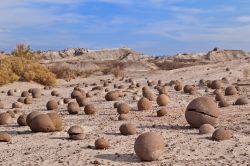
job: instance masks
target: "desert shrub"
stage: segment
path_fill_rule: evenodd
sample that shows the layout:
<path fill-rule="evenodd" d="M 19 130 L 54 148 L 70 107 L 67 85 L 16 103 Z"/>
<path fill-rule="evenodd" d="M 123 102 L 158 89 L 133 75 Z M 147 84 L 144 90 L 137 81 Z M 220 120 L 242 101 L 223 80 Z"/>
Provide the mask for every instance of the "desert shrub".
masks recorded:
<path fill-rule="evenodd" d="M 125 62 L 115 61 L 111 61 L 107 63 L 110 65 L 105 67 L 101 70 L 104 75 L 111 74 L 115 75 L 113 76 L 117 78 L 120 77 L 124 77 L 125 75 L 125 69 L 130 62 Z"/>
<path fill-rule="evenodd" d="M 244 68 L 243 71 L 243 75 L 244 79 L 248 79 L 249 73 L 249 72 L 248 68 Z"/>
<path fill-rule="evenodd" d="M 34 54 L 33 54 L 28 46 L 21 45 L 17 45 L 17 48 L 12 52 L 13 54 L 0 60 L 0 85 L 2 85 L 16 81 L 34 81 L 43 85 L 54 86 L 56 83 L 56 79 L 54 74 L 50 72 L 48 68 L 37 61 L 38 57 Z"/>
<path fill-rule="evenodd" d="M 99 71 L 97 70 L 83 70 L 70 68 L 68 65 L 62 64 L 56 64 L 51 66 L 50 65 L 49 69 L 51 72 L 55 74 L 57 78 L 67 80 L 65 81 L 70 81 L 71 79 L 75 79 L 76 77 L 80 77 L 80 76 L 85 78 L 90 76 Z"/>

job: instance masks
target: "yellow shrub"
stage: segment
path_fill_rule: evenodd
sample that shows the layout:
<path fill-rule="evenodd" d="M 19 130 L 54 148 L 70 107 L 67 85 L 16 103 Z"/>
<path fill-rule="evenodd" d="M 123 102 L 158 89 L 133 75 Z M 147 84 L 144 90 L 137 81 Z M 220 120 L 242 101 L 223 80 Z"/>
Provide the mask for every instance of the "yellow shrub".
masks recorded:
<path fill-rule="evenodd" d="M 19 50 L 14 53 L 13 52 L 13 56 L 6 57 L 0 60 L 0 85 L 5 85 L 3 84 L 11 83 L 18 80 L 23 81 L 34 81 L 43 85 L 54 86 L 56 83 L 56 79 L 54 74 L 50 72 L 48 68 L 45 66 L 37 62 L 37 60 L 33 57 L 31 52 L 29 51 L 20 51 L 20 47 Z"/>

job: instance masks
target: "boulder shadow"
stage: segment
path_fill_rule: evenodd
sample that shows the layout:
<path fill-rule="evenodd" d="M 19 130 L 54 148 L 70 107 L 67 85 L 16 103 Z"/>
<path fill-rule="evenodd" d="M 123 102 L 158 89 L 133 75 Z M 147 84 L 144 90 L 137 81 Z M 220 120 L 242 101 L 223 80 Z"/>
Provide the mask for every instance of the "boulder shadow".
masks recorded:
<path fill-rule="evenodd" d="M 138 128 L 154 128 L 158 129 L 173 130 L 189 130 L 194 129 L 190 126 L 175 125 L 141 125 L 143 126 L 138 126 Z"/>
<path fill-rule="evenodd" d="M 103 159 L 112 161 L 123 162 L 136 163 L 140 162 L 139 158 L 138 158 L 134 155 L 130 153 L 131 154 L 101 154 L 94 156 L 99 159 Z"/>

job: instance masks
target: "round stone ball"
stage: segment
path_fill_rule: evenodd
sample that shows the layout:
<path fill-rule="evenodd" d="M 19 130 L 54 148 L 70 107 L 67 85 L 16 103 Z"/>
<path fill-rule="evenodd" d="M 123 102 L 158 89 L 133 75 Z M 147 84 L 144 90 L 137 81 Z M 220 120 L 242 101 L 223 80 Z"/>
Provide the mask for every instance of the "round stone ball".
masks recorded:
<path fill-rule="evenodd" d="M 224 97 L 222 93 L 216 93 L 215 98 L 216 101 L 220 101 L 224 100 Z"/>
<path fill-rule="evenodd" d="M 167 95 L 163 94 L 162 94 L 158 96 L 156 102 L 157 100 L 157 104 L 160 106 L 166 106 L 170 101 L 169 97 Z"/>
<path fill-rule="evenodd" d="M 126 103 L 120 103 L 117 108 L 118 115 L 119 114 L 126 114 L 130 112 L 131 110 L 130 106 Z"/>
<path fill-rule="evenodd" d="M 127 114 L 120 114 L 118 118 L 118 120 L 123 121 L 124 120 L 128 120 L 129 118 Z"/>
<path fill-rule="evenodd" d="M 31 130 L 34 132 L 51 132 L 56 131 L 56 129 L 52 121 L 48 115 L 46 114 L 40 114 L 31 119 L 30 125 L 29 125 Z"/>
<path fill-rule="evenodd" d="M 152 109 L 152 102 L 146 98 L 144 97 L 142 98 L 138 101 L 137 106 L 139 111 L 147 111 Z"/>
<path fill-rule="evenodd" d="M 85 106 L 84 111 L 86 115 L 96 114 L 94 113 L 96 113 L 96 109 L 94 105 L 93 104 L 89 104 Z"/>
<path fill-rule="evenodd" d="M 236 95 L 238 91 L 237 90 L 235 87 L 236 86 L 230 86 L 226 88 L 225 91 L 225 95 L 228 96 L 232 95 Z"/>
<path fill-rule="evenodd" d="M 68 104 L 70 102 L 70 98 L 64 98 L 63 100 L 64 104 Z"/>
<path fill-rule="evenodd" d="M 58 113 L 54 112 L 49 112 L 51 113 L 47 113 L 47 114 L 50 118 L 54 125 L 55 129 L 54 131 L 62 131 L 63 129 L 63 122 L 62 118 Z"/>
<path fill-rule="evenodd" d="M 119 104 L 122 104 L 119 102 L 115 102 L 113 106 L 115 107 L 113 108 L 118 108 Z"/>
<path fill-rule="evenodd" d="M 7 110 L 9 111 L 5 112 L 10 114 L 12 118 L 15 118 L 15 113 L 11 110 Z"/>
<path fill-rule="evenodd" d="M 219 112 L 219 110 L 217 104 L 209 97 L 198 97 L 190 102 L 187 107 L 185 112 L 185 116 L 187 121 L 190 125 L 191 127 L 198 128 L 203 124 L 211 124 L 212 126 L 216 126 L 218 122 Z"/>
<path fill-rule="evenodd" d="M 29 96 L 29 92 L 28 91 L 24 91 L 21 93 L 21 97 L 28 97 Z"/>
<path fill-rule="evenodd" d="M 109 141 L 104 138 L 98 138 L 95 142 L 95 148 L 98 149 L 107 149 L 111 146 L 110 145 Z"/>
<path fill-rule="evenodd" d="M 161 117 L 167 114 L 167 109 L 168 108 L 165 107 L 161 108 L 161 109 L 157 111 L 157 117 Z"/>
<path fill-rule="evenodd" d="M 33 99 L 34 98 L 41 98 L 41 90 L 37 88 L 33 88 L 31 91 Z"/>
<path fill-rule="evenodd" d="M 76 100 L 80 107 L 86 107 L 84 106 L 88 105 L 88 101 L 86 97 L 82 96 L 78 96 L 77 95 Z"/>
<path fill-rule="evenodd" d="M 51 95 L 54 96 L 59 96 L 60 95 L 58 91 L 54 90 L 52 92 L 51 90 Z"/>
<path fill-rule="evenodd" d="M 213 82 L 212 80 L 211 87 L 213 89 L 220 89 L 222 86 L 222 84 L 220 80 L 214 80 Z"/>
<path fill-rule="evenodd" d="M 154 101 L 155 99 L 155 97 L 154 92 L 153 94 L 150 90 L 146 90 L 142 92 L 143 96 L 144 97 L 151 101 Z"/>
<path fill-rule="evenodd" d="M 246 97 L 240 97 L 236 100 L 235 105 L 247 105 L 249 103 L 249 99 Z"/>
<path fill-rule="evenodd" d="M 183 88 L 184 87 L 180 84 L 178 84 L 174 86 L 174 89 L 177 91 L 181 91 Z"/>
<path fill-rule="evenodd" d="M 190 92 L 194 87 L 191 85 L 185 85 L 183 89 L 184 93 L 190 93 Z"/>
<path fill-rule="evenodd" d="M 225 100 L 221 100 L 220 102 L 219 100 L 218 106 L 221 107 L 228 107 L 230 104 Z"/>
<path fill-rule="evenodd" d="M 164 151 L 164 141 L 163 137 L 159 134 L 154 132 L 148 132 L 140 135 L 136 140 L 134 145 L 134 149 L 137 156 L 143 161 L 154 161 L 159 159 L 163 153 Z"/>
<path fill-rule="evenodd" d="M 83 140 L 85 137 L 84 131 L 82 127 L 75 125 L 73 126 L 71 126 L 68 131 L 69 137 L 70 139 L 75 140 Z"/>
<path fill-rule="evenodd" d="M 77 90 L 73 90 L 73 92 L 71 94 L 71 98 L 74 99 L 79 96 L 83 96 L 81 92 Z"/>
<path fill-rule="evenodd" d="M 11 136 L 6 132 L 0 132 L 0 142 L 9 142 L 11 140 Z"/>
<path fill-rule="evenodd" d="M 213 133 L 215 129 L 212 125 L 208 124 L 204 124 L 200 126 L 202 127 L 199 128 L 199 133 L 200 135 L 205 134 Z"/>
<path fill-rule="evenodd" d="M 22 103 L 18 102 L 15 102 L 12 104 L 12 108 L 22 108 Z"/>
<path fill-rule="evenodd" d="M 168 87 L 166 86 L 161 87 L 163 88 L 159 88 L 158 92 L 159 90 L 159 94 L 163 94 L 168 95 Z"/>
<path fill-rule="evenodd" d="M 68 103 L 68 110 L 69 114 L 78 114 L 80 112 L 80 108 L 77 102 L 72 102 Z"/>
<path fill-rule="evenodd" d="M 11 89 L 7 91 L 7 95 L 10 96 L 14 96 L 14 91 Z"/>
<path fill-rule="evenodd" d="M 214 131 L 212 136 L 212 140 L 219 141 L 228 140 L 232 138 L 233 137 L 232 133 L 228 130 L 223 128 L 219 128 Z"/>
<path fill-rule="evenodd" d="M 121 134 L 124 135 L 132 135 L 136 134 L 136 126 L 134 124 L 130 123 L 124 123 L 126 124 L 122 124 L 119 129 Z"/>
<path fill-rule="evenodd" d="M 21 98 L 18 98 L 17 102 L 24 103 L 25 98 L 23 97 L 19 97 Z"/>
<path fill-rule="evenodd" d="M 4 125 L 13 123 L 13 120 L 10 114 L 5 112 L 6 113 L 0 113 L 0 125 Z"/>
<path fill-rule="evenodd" d="M 26 97 L 24 100 L 24 104 L 32 104 L 33 98 L 30 96 Z"/>
<path fill-rule="evenodd" d="M 105 95 L 106 102 L 107 101 L 116 101 L 119 97 L 120 93 L 119 95 L 118 91 L 111 91 L 109 92 Z"/>
<path fill-rule="evenodd" d="M 26 122 L 29 127 L 30 124 L 32 119 L 38 115 L 41 114 L 39 111 L 32 111 L 32 112 L 28 114 L 26 118 Z"/>
<path fill-rule="evenodd" d="M 27 126 L 27 122 L 26 121 L 27 115 L 25 114 L 23 114 L 19 116 L 17 120 L 18 125 L 21 126 Z"/>
<path fill-rule="evenodd" d="M 49 100 L 46 105 L 47 110 L 57 110 L 58 108 L 58 102 L 54 99 L 50 100 Z"/>

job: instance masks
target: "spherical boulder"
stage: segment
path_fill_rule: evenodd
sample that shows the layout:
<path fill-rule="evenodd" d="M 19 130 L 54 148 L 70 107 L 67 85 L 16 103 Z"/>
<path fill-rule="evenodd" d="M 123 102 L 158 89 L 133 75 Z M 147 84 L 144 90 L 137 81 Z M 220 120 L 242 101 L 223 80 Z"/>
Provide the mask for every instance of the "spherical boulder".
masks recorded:
<path fill-rule="evenodd" d="M 46 105 L 47 110 L 57 110 L 58 108 L 58 102 L 54 99 L 50 100 L 49 100 Z"/>
<path fill-rule="evenodd" d="M 166 106 L 170 101 L 169 97 L 167 95 L 163 94 L 162 94 L 158 96 L 156 102 L 157 100 L 157 104 L 160 106 Z"/>
<path fill-rule="evenodd" d="M 23 114 L 19 116 L 17 120 L 18 125 L 21 126 L 27 126 L 27 122 L 26 121 L 27 115 L 25 114 Z"/>
<path fill-rule="evenodd" d="M 219 110 L 216 103 L 209 97 L 198 97 L 190 102 L 187 107 L 185 112 L 185 116 L 187 121 L 191 126 L 195 128 L 199 128 L 202 124 L 211 124 L 212 126 L 216 126 L 218 122 Z"/>
<path fill-rule="evenodd" d="M 21 97 L 17 99 L 17 102 L 24 103 L 25 98 L 23 97 Z"/>
<path fill-rule="evenodd" d="M 29 96 L 29 92 L 28 91 L 24 91 L 21 93 L 21 97 L 28 97 Z"/>
<path fill-rule="evenodd" d="M 11 110 L 7 110 L 9 111 L 5 112 L 10 114 L 12 118 L 15 118 L 15 113 Z"/>
<path fill-rule="evenodd" d="M 81 92 L 77 90 L 73 90 L 73 92 L 71 94 L 71 98 L 74 99 L 79 96 L 83 96 Z"/>
<path fill-rule="evenodd" d="M 142 91 L 143 97 L 147 98 L 148 100 L 153 101 L 155 100 L 155 96 L 154 93 L 153 93 L 149 90 L 144 90 L 146 91 Z"/>
<path fill-rule="evenodd" d="M 94 105 L 93 104 L 89 104 L 85 106 L 84 111 L 86 115 L 96 114 L 94 113 L 96 113 L 96 109 Z"/>
<path fill-rule="evenodd" d="M 130 112 L 131 110 L 130 106 L 126 103 L 120 103 L 117 108 L 118 115 L 119 114 L 126 114 Z"/>
<path fill-rule="evenodd" d="M 228 107 L 230 104 L 225 100 L 221 100 L 220 102 L 219 100 L 218 106 L 221 107 Z"/>
<path fill-rule="evenodd" d="M 126 124 L 122 124 L 119 129 L 122 135 L 132 135 L 136 134 L 136 126 L 134 124 L 130 123 L 124 123 Z"/>
<path fill-rule="evenodd" d="M 118 108 L 119 104 L 122 104 L 119 102 L 115 102 L 113 106 L 115 107 L 113 108 Z"/>
<path fill-rule="evenodd" d="M 24 104 L 32 104 L 33 98 L 30 96 L 26 97 L 24 100 Z"/>
<path fill-rule="evenodd" d="M 42 114 L 38 111 L 32 111 L 32 112 L 28 114 L 26 118 L 26 122 L 29 127 L 30 124 L 32 119 L 40 114 Z"/>
<path fill-rule="evenodd" d="M 199 133 L 200 135 L 205 134 L 213 133 L 215 129 L 212 125 L 208 124 L 205 124 L 201 125 L 199 129 Z"/>
<path fill-rule="evenodd" d="M 55 90 L 51 91 L 51 96 L 60 96 L 59 92 Z"/>
<path fill-rule="evenodd" d="M 33 99 L 34 98 L 41 98 L 41 94 L 42 96 L 41 91 L 41 90 L 37 88 L 33 88 L 31 91 Z"/>
<path fill-rule="evenodd" d="M 88 101 L 86 97 L 82 96 L 78 96 L 77 95 L 76 100 L 80 107 L 86 107 L 84 106 L 88 105 Z"/>
<path fill-rule="evenodd" d="M 232 95 L 236 95 L 238 91 L 237 90 L 234 86 L 230 86 L 226 88 L 225 91 L 225 95 L 228 96 Z"/>
<path fill-rule="evenodd" d="M 163 94 L 168 95 L 168 87 L 166 86 L 164 86 L 160 88 L 159 87 L 158 91 L 160 95 Z"/>
<path fill-rule="evenodd" d="M 63 100 L 64 104 L 68 104 L 70 101 L 70 99 L 68 98 L 64 98 Z"/>
<path fill-rule="evenodd" d="M 224 100 L 224 97 L 222 93 L 216 93 L 215 98 L 216 101 L 220 101 Z"/>
<path fill-rule="evenodd" d="M 190 93 L 191 89 L 192 91 L 194 87 L 191 85 L 185 85 L 183 89 L 184 93 Z"/>
<path fill-rule="evenodd" d="M 119 95 L 118 91 L 111 91 L 109 92 L 105 95 L 106 102 L 107 101 L 114 101 L 118 99 L 120 94 Z"/>
<path fill-rule="evenodd" d="M 56 130 L 56 129 L 52 121 L 48 115 L 46 114 L 40 114 L 31 119 L 31 121 L 29 125 L 30 129 L 34 132 L 52 132 Z"/>
<path fill-rule="evenodd" d="M 18 102 L 15 102 L 12 104 L 12 108 L 22 108 L 22 103 Z"/>
<path fill-rule="evenodd" d="M 139 111 L 147 111 L 152 109 L 152 102 L 146 98 L 144 97 L 142 98 L 138 101 L 137 106 Z"/>
<path fill-rule="evenodd" d="M 9 142 L 11 140 L 11 136 L 6 132 L 0 132 L 0 142 Z"/>
<path fill-rule="evenodd" d="M 0 113 L 0 125 L 4 125 L 13 123 L 13 120 L 10 114 L 6 112 L 4 113 Z"/>
<path fill-rule="evenodd" d="M 98 138 L 95 142 L 95 148 L 98 149 L 107 149 L 111 146 L 110 145 L 109 141 L 104 138 Z"/>
<path fill-rule="evenodd" d="M 165 107 L 161 108 L 161 109 L 157 111 L 157 117 L 161 117 L 167 114 L 167 109 L 168 108 Z"/>
<path fill-rule="evenodd" d="M 84 131 L 82 127 L 75 125 L 73 127 L 72 125 L 69 129 L 67 133 L 69 134 L 69 138 L 73 140 L 83 140 L 85 137 Z"/>
<path fill-rule="evenodd" d="M 8 89 L 7 95 L 10 96 L 14 96 L 14 92 L 11 88 L 9 91 Z"/>
<path fill-rule="evenodd" d="M 140 135 L 136 140 L 134 145 L 134 149 L 137 156 L 143 161 L 154 161 L 159 159 L 163 153 L 164 151 L 164 141 L 163 137 L 159 134 L 154 132 L 148 132 Z"/>
<path fill-rule="evenodd" d="M 58 113 L 54 112 L 47 113 L 48 117 L 49 116 L 55 127 L 55 131 L 62 131 L 63 129 L 63 122 L 62 118 Z"/>
<path fill-rule="evenodd" d="M 222 84 L 220 80 L 215 80 L 211 82 L 211 88 L 214 89 L 220 89 L 222 86 Z"/>
<path fill-rule="evenodd" d="M 72 102 L 68 103 L 68 110 L 69 114 L 78 114 L 80 112 L 80 108 L 77 102 Z"/>
<path fill-rule="evenodd" d="M 246 97 L 240 97 L 236 100 L 235 105 L 247 105 L 249 103 L 249 99 Z"/>
<path fill-rule="evenodd" d="M 174 86 L 174 89 L 177 91 L 181 91 L 183 88 L 184 87 L 180 84 L 178 84 Z"/>
<path fill-rule="evenodd" d="M 212 135 L 212 140 L 219 141 L 228 140 L 232 138 L 233 137 L 232 133 L 228 130 L 223 128 L 219 128 L 215 130 Z"/>
<path fill-rule="evenodd" d="M 122 121 L 123 120 L 128 120 L 129 118 L 127 114 L 120 114 L 118 118 L 118 120 Z"/>

